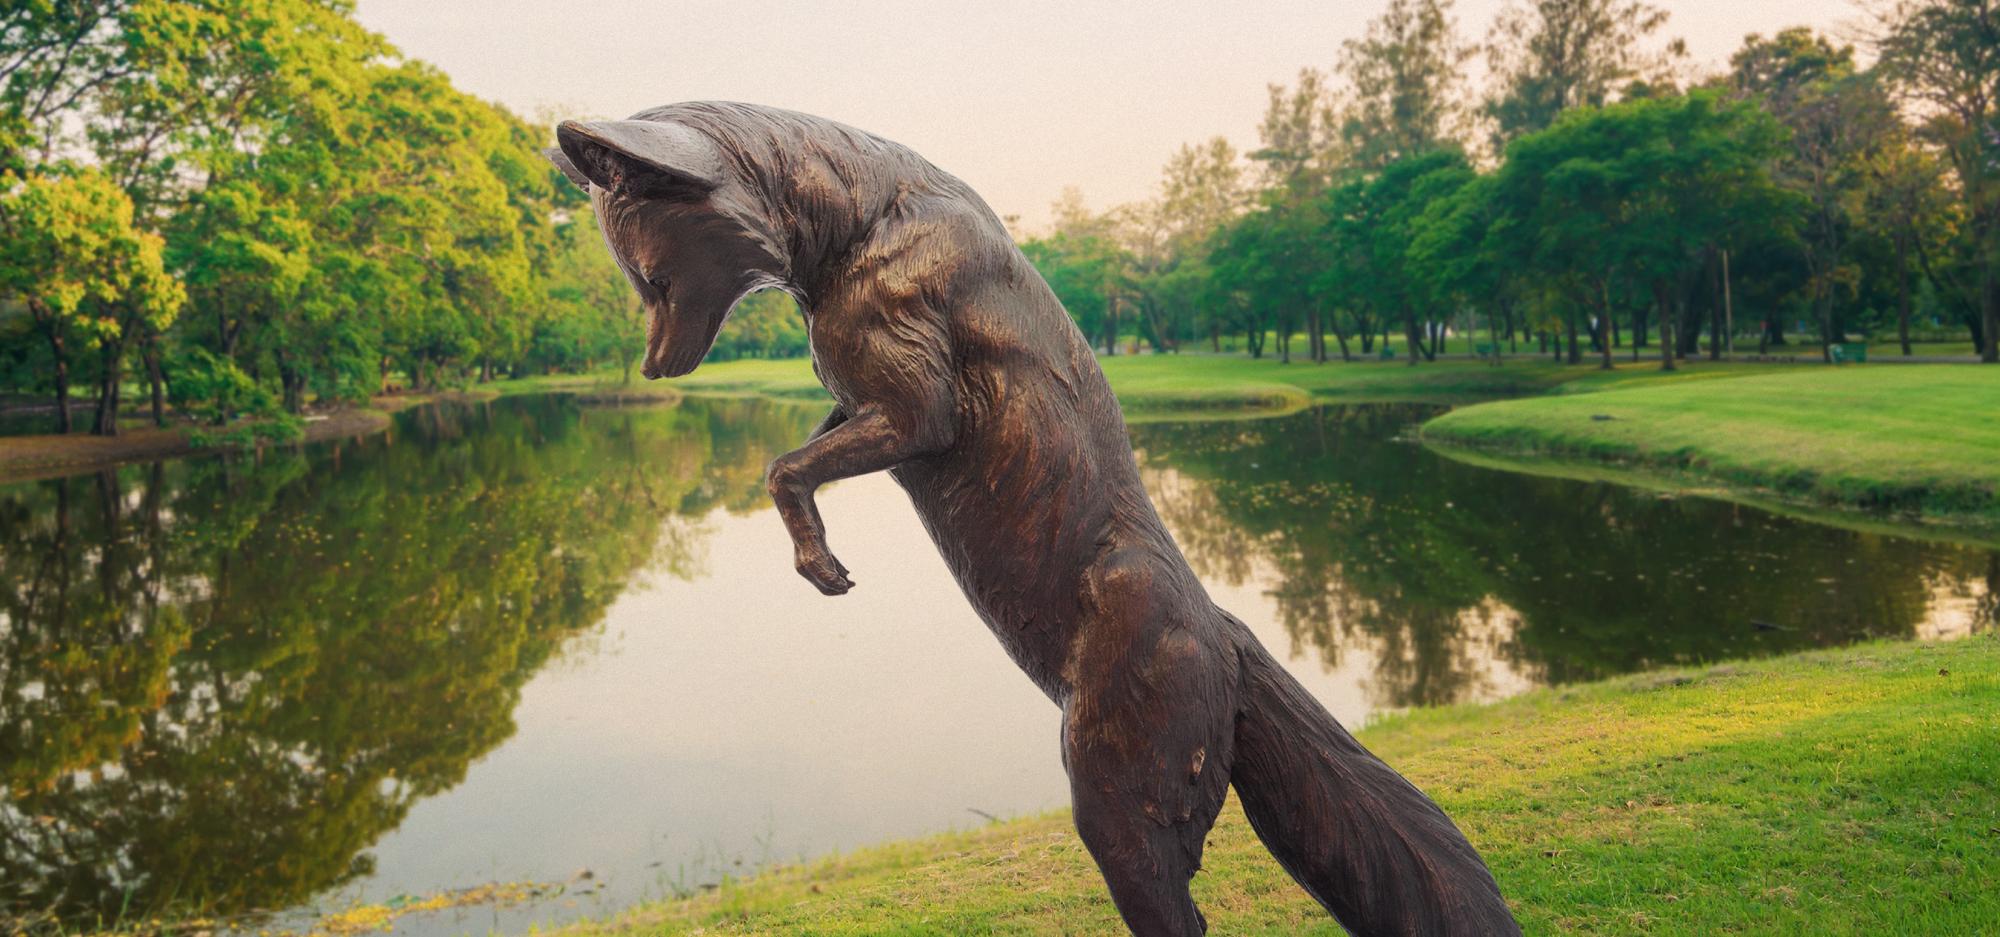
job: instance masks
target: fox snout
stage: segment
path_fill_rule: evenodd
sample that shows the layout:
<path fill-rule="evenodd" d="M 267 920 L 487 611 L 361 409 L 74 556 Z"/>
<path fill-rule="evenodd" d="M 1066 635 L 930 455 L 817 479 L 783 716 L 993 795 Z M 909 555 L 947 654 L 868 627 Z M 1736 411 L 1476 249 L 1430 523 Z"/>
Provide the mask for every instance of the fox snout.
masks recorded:
<path fill-rule="evenodd" d="M 698 310 L 664 297 L 646 302 L 647 324 L 646 348 L 640 371 L 646 379 L 682 376 L 696 369 L 714 342 L 727 310 L 722 315 L 704 314 Z"/>
<path fill-rule="evenodd" d="M 674 311 L 669 301 L 662 299 L 646 303 L 647 333 L 645 353 L 641 368 L 642 375 L 649 380 L 665 377 L 677 377 L 692 370 L 693 361 L 684 367 L 676 367 L 674 350 L 685 342 L 674 341 Z"/>

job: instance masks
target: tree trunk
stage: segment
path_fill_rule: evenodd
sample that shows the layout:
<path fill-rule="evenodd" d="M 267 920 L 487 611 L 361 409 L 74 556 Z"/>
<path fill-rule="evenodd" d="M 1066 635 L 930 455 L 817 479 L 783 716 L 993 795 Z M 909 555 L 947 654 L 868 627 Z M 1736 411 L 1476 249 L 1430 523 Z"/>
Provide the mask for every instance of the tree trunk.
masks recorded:
<path fill-rule="evenodd" d="M 1572 304 L 1565 313 L 1565 329 L 1567 340 L 1567 364 L 1579 364 L 1581 360 L 1581 354 L 1578 344 L 1577 313 L 1575 308 Z"/>
<path fill-rule="evenodd" d="M 1909 281 L 1908 258 L 1908 241 L 1906 235 L 1898 235 L 1895 240 L 1898 295 L 1898 331 L 1902 354 L 1908 358 L 1913 354 L 1909 331 L 1912 311 L 1912 298 Z"/>
<path fill-rule="evenodd" d="M 1416 318 L 1413 314 L 1407 313 L 1403 316 L 1405 326 L 1405 335 L 1407 347 L 1407 367 L 1415 367 L 1418 363 L 1418 357 L 1422 352 L 1423 344 Z"/>
<path fill-rule="evenodd" d="M 164 412 L 164 381 L 157 336 L 153 336 L 148 339 L 144 355 L 144 363 L 147 369 L 150 391 L 152 415 L 156 427 L 165 428 L 167 424 Z"/>
<path fill-rule="evenodd" d="M 1601 340 L 1600 344 L 1602 348 L 1600 370 L 1615 370 L 1613 359 L 1613 340 Z M 1600 307 L 1598 318 L 1601 324 L 1600 331 L 1605 332 L 1613 332 L 1615 325 L 1610 310 L 1605 307 Z"/>
<path fill-rule="evenodd" d="M 1723 324 L 1723 295 L 1726 288 L 1723 279 L 1723 269 L 1717 257 L 1716 276 L 1716 287 L 1713 304 L 1710 311 L 1709 332 L 1710 330 L 1709 357 L 1711 361 L 1720 360 L 1724 329 Z"/>
<path fill-rule="evenodd" d="M 1489 325 L 1489 336 L 1491 344 L 1491 361 L 1493 366 L 1500 366 L 1502 362 L 1500 344 L 1501 340 L 1499 318 L 1497 314 L 1489 313 L 1488 317 Z"/>
<path fill-rule="evenodd" d="M 121 389 L 123 336 L 103 345 L 101 354 L 103 373 L 100 379 L 100 387 L 92 434 L 107 437 L 115 437 L 118 433 L 117 423 Z"/>
<path fill-rule="evenodd" d="M 1982 274 L 1984 285 L 1982 292 L 1984 346 L 1980 360 L 1985 363 L 2000 363 L 2000 270 L 1996 270 L 1996 264 L 1989 260 Z"/>
<path fill-rule="evenodd" d="M 1733 358 L 1734 350 L 1734 330 L 1732 288 L 1730 273 L 1730 259 L 1728 250 L 1724 250 L 1721 254 L 1722 297 L 1723 301 L 1724 321 L 1723 339 L 1726 352 Z"/>
<path fill-rule="evenodd" d="M 60 323 L 52 322 L 48 326 L 47 336 L 50 343 L 54 364 L 54 383 L 58 433 L 68 435 L 73 430 L 69 404 L 69 375 L 65 344 L 62 336 Z"/>
<path fill-rule="evenodd" d="M 1659 342 L 1662 360 L 1662 370 L 1671 371 L 1676 370 L 1675 357 L 1677 344 L 1674 339 L 1675 319 L 1667 297 L 1667 291 L 1664 286 L 1655 285 L 1654 292 L 1659 324 Z"/>
<path fill-rule="evenodd" d="M 1718 304 L 1712 309 L 1712 321 L 1710 327 L 1709 359 L 1713 361 L 1719 361 L 1722 356 L 1722 348 L 1724 329 L 1722 305 Z"/>

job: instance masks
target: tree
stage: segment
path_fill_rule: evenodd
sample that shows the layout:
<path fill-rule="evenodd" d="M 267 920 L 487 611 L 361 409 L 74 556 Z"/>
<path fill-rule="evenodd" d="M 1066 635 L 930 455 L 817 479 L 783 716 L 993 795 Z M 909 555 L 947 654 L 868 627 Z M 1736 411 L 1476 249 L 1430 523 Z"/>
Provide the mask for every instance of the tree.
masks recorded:
<path fill-rule="evenodd" d="M 1752 103 L 1726 101 L 1712 91 L 1697 91 L 1684 96 L 1636 100 L 1601 109 L 1573 112 L 1547 130 L 1517 139 L 1497 177 L 1496 197 L 1508 217 L 1502 223 L 1510 235 L 1533 239 L 1534 270 L 1563 286 L 1570 299 L 1570 361 L 1576 361 L 1575 308 L 1596 310 L 1600 343 L 1608 363 L 1614 296 L 1633 288 L 1648 298 L 1659 323 L 1663 368 L 1672 370 L 1678 349 L 1674 328 L 1700 324 L 1683 315 L 1711 256 L 1788 217 L 1793 208 L 1769 176 L 1768 164 L 1782 143 L 1782 128 Z M 1631 304 L 1636 334 L 1642 303 Z"/>
<path fill-rule="evenodd" d="M 1856 71 L 1852 47 L 1838 47 L 1804 28 L 1787 29 L 1769 40 L 1753 34 L 1732 58 L 1732 77 L 1736 92 L 1756 98 L 1790 130 L 1788 151 L 1779 162 L 1779 180 L 1801 196 L 1806 212 L 1800 242 L 1808 273 L 1807 287 L 1821 334 L 1823 358 L 1831 362 L 1831 346 L 1846 339 L 1838 294 L 1855 292 L 1861 274 L 1850 261 L 1877 154 L 1887 145 L 1897 121 L 1891 104 L 1871 75 Z"/>
<path fill-rule="evenodd" d="M 1470 179 L 1448 195 L 1433 200 L 1413 222 L 1407 262 L 1412 275 L 1428 285 L 1447 307 L 1470 308 L 1485 307 L 1495 365 L 1500 364 L 1499 345 L 1503 324 L 1508 337 L 1514 334 L 1514 313 L 1522 290 L 1521 273 L 1511 262 L 1507 238 L 1495 236 L 1498 207 L 1496 203 L 1497 179 L 1490 174 Z"/>
<path fill-rule="evenodd" d="M 1259 125 L 1260 147 L 1247 157 L 1260 165 L 1263 188 L 1310 186 L 1310 178 L 1325 178 L 1335 167 L 1341 154 L 1340 126 L 1326 75 L 1318 69 L 1302 68 L 1293 87 L 1275 83 L 1267 85 L 1268 104 Z"/>
<path fill-rule="evenodd" d="M 1210 259 L 1218 305 L 1229 313 L 1231 323 L 1244 334 L 1247 348 L 1255 359 L 1264 356 L 1267 329 L 1274 328 L 1280 362 L 1290 362 L 1290 337 L 1297 325 L 1297 311 L 1309 300 L 1307 272 L 1300 267 L 1310 241 L 1301 236 L 1285 202 L 1268 194 L 1260 207 L 1244 214 L 1216 234 Z"/>
<path fill-rule="evenodd" d="M 1878 67 L 1915 110 L 1921 138 L 1943 152 L 1954 173 L 1978 280 L 1977 294 L 1980 317 L 1974 329 L 1983 362 L 2000 363 L 2000 3 L 1995 0 L 1888 0 L 1878 10 L 1876 42 L 1880 56 Z"/>
<path fill-rule="evenodd" d="M 53 378 L 60 433 L 71 431 L 68 403 L 69 365 L 73 350 L 119 348 L 136 329 L 161 330 L 171 324 L 186 296 L 179 283 L 167 275 L 162 260 L 160 237 L 135 229 L 132 202 L 100 172 L 77 169 L 62 176 L 0 174 L 0 300 L 15 300 L 25 305 L 54 362 Z M 117 387 L 115 356 L 109 354 L 94 432 L 115 436 Z"/>
<path fill-rule="evenodd" d="M 1498 153 L 1514 138 L 1549 127 L 1562 112 L 1579 107 L 1597 107 L 1613 101 L 1620 90 L 1636 80 L 1655 79 L 1686 51 L 1678 39 L 1656 54 L 1642 51 L 1638 45 L 1667 23 L 1668 12 L 1637 0 L 1513 0 L 1498 15 L 1488 35 L 1485 51 L 1494 83 L 1480 110 L 1492 123 L 1492 143 Z"/>
<path fill-rule="evenodd" d="M 1421 267 L 1412 248 L 1433 208 L 1473 180 L 1474 174 L 1464 155 L 1456 150 L 1440 150 L 1398 160 L 1372 175 L 1358 176 L 1328 191 L 1320 202 L 1321 234 L 1333 259 L 1327 269 L 1334 302 L 1342 308 L 1367 310 L 1369 319 L 1386 330 L 1391 321 L 1402 323 L 1410 366 L 1420 359 L 1434 360 L 1442 345 L 1452 297 L 1450 290 L 1426 274 L 1436 271 Z"/>
<path fill-rule="evenodd" d="M 1164 166 L 1157 196 L 1149 201 L 1121 209 L 1116 213 L 1118 236 L 1131 261 L 1127 283 L 1141 316 L 1141 323 L 1157 349 L 1176 349 L 1181 338 L 1194 332 L 1208 292 L 1206 257 L 1212 234 L 1244 209 L 1243 165 L 1235 148 L 1223 137 L 1215 137 L 1198 146 L 1182 145 Z"/>
<path fill-rule="evenodd" d="M 1116 237 L 1115 218 L 1090 212 L 1083 203 L 1081 193 L 1071 188 L 1055 206 L 1055 224 L 1051 234 L 1025 242 L 1020 246 L 1086 336 L 1097 336 L 1108 355 L 1115 352 L 1119 328 L 1118 314 L 1119 288 L 1128 260 Z"/>
<path fill-rule="evenodd" d="M 1475 47 L 1460 40 L 1451 14 L 1452 0 L 1390 0 L 1386 11 L 1370 23 L 1365 36 L 1345 42 L 1338 70 L 1350 85 L 1351 97 L 1341 119 L 1341 135 L 1353 165 L 1369 169 L 1445 147 L 1464 136 L 1464 67 L 1476 53 Z"/>
<path fill-rule="evenodd" d="M 1873 180 L 1867 191 L 1866 214 L 1890 244 L 1892 260 L 1888 270 L 1896 296 L 1899 343 L 1904 356 L 1912 355 L 1910 328 L 1914 303 L 1913 284 L 1917 271 L 1925 271 L 1934 288 L 1957 295 L 1962 293 L 1951 279 L 1931 272 L 1936 268 L 1931 259 L 1946 250 L 1959 224 L 1958 206 L 1945 183 L 1946 170 L 1933 152 L 1914 144 L 1907 127 L 1899 122 L 1892 129 L 1893 139 L 1875 153 L 1869 168 Z M 1976 311 L 1977 303 L 1967 303 L 1967 309 Z"/>
<path fill-rule="evenodd" d="M 423 386 L 520 368 L 536 355 L 580 368 L 602 357 L 606 311 L 622 315 L 630 304 L 583 307 L 583 297 L 625 297 L 622 276 L 607 264 L 578 265 L 563 222 L 583 209 L 585 201 L 536 152 L 550 132 L 458 91 L 436 70 L 407 60 L 355 22 L 345 0 L 64 0 L 13 5 L 0 14 L 0 168 L 20 179 L 68 174 L 65 161 L 89 165 L 127 199 L 133 229 L 165 238 L 165 268 L 188 287 L 191 312 L 177 328 L 125 306 L 111 311 L 114 327 L 90 332 L 15 325 L 28 315 L 10 310 L 3 358 L 61 376 L 65 396 L 80 342 L 96 353 L 81 362 L 98 384 L 99 425 L 113 431 L 131 358 L 142 362 L 160 423 L 169 395 L 215 416 L 235 415 L 241 402 L 269 399 L 296 413 L 309 403 L 354 400 L 389 385 L 398 371 Z"/>

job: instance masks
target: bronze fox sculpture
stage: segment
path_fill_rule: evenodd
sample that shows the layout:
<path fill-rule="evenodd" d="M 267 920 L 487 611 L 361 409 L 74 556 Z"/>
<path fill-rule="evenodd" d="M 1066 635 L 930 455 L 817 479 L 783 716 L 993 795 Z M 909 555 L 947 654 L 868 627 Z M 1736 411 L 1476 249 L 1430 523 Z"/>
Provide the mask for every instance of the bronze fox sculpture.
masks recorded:
<path fill-rule="evenodd" d="M 853 587 L 847 568 L 830 553 L 813 492 L 827 482 L 887 469 L 905 491 L 971 603 L 1025 673 L 1062 708 L 1062 760 L 1070 778 L 1076 826 L 1129 929 L 1143 937 L 1201 935 L 1206 925 L 1188 892 L 1209 830 L 1233 782 L 1255 831 L 1288 872 L 1350 931 L 1365 935 L 1500 935 L 1520 932 L 1486 867 L 1462 834 L 1432 801 L 1357 743 L 1236 619 L 1212 603 L 1147 498 L 1118 405 L 1084 337 L 987 205 L 965 184 L 902 146 L 823 118 L 753 105 L 701 101 L 650 109 L 623 121 L 563 122 L 551 158 L 590 195 L 608 247 L 650 313 L 643 372 L 649 379 L 686 374 L 702 360 L 735 302 L 756 289 L 781 288 L 797 298 L 809 332 L 814 371 L 837 404 L 804 445 L 771 463 L 766 484 L 794 544 L 797 571 L 830 596 Z"/>

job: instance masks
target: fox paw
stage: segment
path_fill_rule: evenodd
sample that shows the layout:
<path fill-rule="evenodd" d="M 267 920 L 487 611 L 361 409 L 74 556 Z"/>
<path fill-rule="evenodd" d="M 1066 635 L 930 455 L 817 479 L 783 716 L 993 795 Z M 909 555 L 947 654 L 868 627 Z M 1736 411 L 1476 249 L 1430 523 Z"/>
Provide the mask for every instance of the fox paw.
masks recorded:
<path fill-rule="evenodd" d="M 854 586 L 846 568 L 824 548 L 801 548 L 796 552 L 795 569 L 824 594 L 829 596 L 845 594 Z"/>

